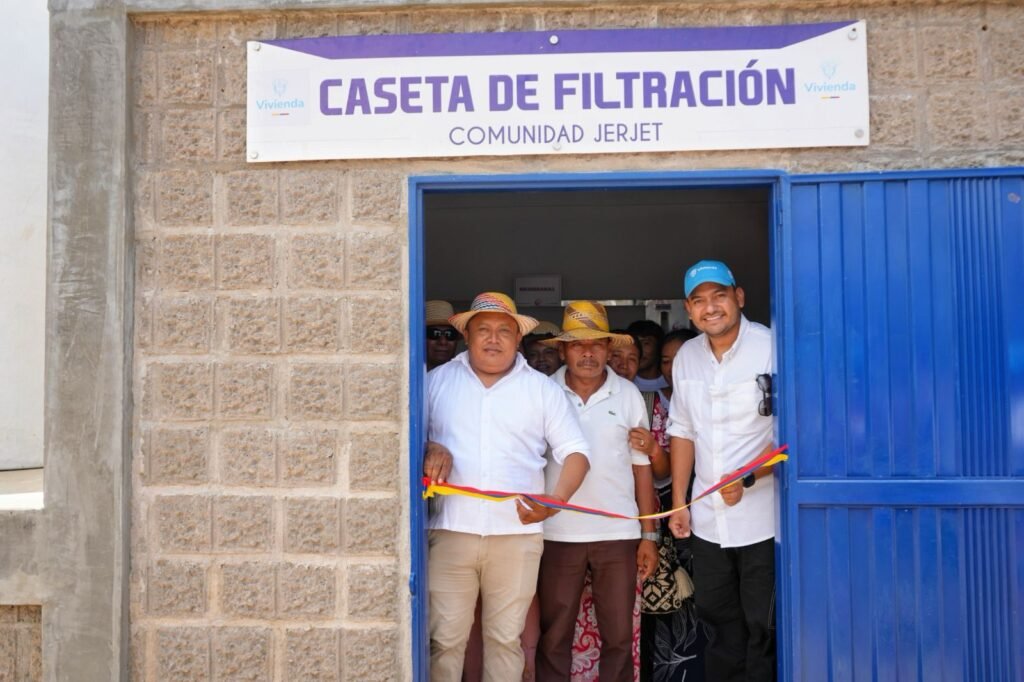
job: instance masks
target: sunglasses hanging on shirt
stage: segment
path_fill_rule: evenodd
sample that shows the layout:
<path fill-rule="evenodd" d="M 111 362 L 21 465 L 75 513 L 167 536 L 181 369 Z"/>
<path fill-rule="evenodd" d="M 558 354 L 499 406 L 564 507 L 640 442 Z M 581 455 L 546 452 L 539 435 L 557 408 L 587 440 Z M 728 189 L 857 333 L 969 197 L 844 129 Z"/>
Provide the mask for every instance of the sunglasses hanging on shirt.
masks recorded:
<path fill-rule="evenodd" d="M 762 392 L 763 396 L 758 406 L 758 413 L 762 416 L 771 416 L 773 413 L 772 388 L 772 377 L 768 373 L 757 375 L 756 380 L 758 389 Z"/>
<path fill-rule="evenodd" d="M 448 327 L 428 327 L 426 330 L 426 336 L 427 340 L 436 340 L 445 339 L 451 341 L 456 340 L 458 332 L 454 328 Z"/>

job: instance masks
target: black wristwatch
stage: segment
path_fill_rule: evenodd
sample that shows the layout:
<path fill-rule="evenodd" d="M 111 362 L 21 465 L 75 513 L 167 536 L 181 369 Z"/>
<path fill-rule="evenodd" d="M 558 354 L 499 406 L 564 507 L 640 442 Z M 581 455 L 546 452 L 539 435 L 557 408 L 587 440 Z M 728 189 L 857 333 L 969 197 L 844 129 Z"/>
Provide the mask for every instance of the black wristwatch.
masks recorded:
<path fill-rule="evenodd" d="M 743 487 L 745 488 L 749 488 L 753 487 L 756 481 L 755 473 L 751 472 L 742 479 Z"/>

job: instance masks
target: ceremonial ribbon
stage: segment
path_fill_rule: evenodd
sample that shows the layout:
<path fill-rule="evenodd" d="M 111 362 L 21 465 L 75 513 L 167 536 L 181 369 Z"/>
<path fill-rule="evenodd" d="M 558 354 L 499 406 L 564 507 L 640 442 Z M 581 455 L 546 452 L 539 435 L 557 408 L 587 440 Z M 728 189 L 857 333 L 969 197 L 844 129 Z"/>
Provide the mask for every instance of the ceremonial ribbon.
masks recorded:
<path fill-rule="evenodd" d="M 545 495 L 487 490 L 447 483 L 432 483 L 428 477 L 423 478 L 424 489 L 423 494 L 424 499 L 439 495 L 457 495 L 500 502 L 520 498 L 528 499 L 544 507 L 611 518 L 636 520 L 665 518 L 677 511 L 687 508 L 701 499 L 721 489 L 737 482 L 752 472 L 787 460 L 788 456 L 785 452 L 787 444 L 773 450 L 759 455 L 695 497 L 688 503 L 679 507 L 653 514 L 634 516 L 629 516 L 568 503 Z"/>

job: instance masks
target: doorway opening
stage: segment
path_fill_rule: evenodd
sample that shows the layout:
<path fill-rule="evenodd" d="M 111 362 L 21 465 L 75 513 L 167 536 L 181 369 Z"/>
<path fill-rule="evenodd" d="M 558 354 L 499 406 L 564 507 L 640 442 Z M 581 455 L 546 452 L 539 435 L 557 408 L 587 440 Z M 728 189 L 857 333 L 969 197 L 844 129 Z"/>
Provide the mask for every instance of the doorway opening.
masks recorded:
<path fill-rule="evenodd" d="M 594 299 L 605 303 L 612 328 L 624 328 L 638 319 L 653 319 L 667 332 L 690 323 L 680 312 L 685 267 L 703 258 L 727 262 L 746 293 L 745 316 L 770 327 L 776 316 L 773 304 L 775 229 L 782 174 L 761 171 L 700 174 L 617 174 L 550 176 L 413 178 L 410 182 L 410 481 L 420 481 L 419 458 L 425 436 L 422 405 L 424 354 L 424 301 L 439 299 L 450 302 L 455 311 L 466 310 L 474 296 L 483 291 L 502 291 L 515 298 L 520 312 L 560 326 L 564 301 Z M 429 679 L 429 641 L 426 631 L 426 511 L 416 484 L 410 486 L 412 555 L 410 587 L 413 595 L 412 633 L 414 680 Z"/>

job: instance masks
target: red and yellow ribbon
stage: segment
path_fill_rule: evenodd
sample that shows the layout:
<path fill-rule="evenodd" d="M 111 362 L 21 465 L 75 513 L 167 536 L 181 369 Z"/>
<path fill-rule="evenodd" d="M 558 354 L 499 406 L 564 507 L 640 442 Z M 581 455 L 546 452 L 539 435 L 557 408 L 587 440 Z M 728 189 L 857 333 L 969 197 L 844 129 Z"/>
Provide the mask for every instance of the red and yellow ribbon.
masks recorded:
<path fill-rule="evenodd" d="M 665 518 L 675 512 L 690 506 L 699 500 L 721 489 L 737 482 L 752 472 L 764 467 L 769 467 L 789 459 L 786 453 L 787 445 L 783 445 L 774 450 L 761 454 L 693 498 L 688 504 L 659 513 L 637 516 L 628 516 L 569 503 L 544 495 L 528 493 L 519 493 L 489 490 L 483 490 L 468 486 L 462 486 L 449 483 L 431 483 L 429 478 L 423 477 L 424 490 L 423 495 L 424 499 L 439 495 L 457 495 L 500 502 L 520 498 L 528 499 L 544 507 L 611 518 L 636 520 Z"/>

